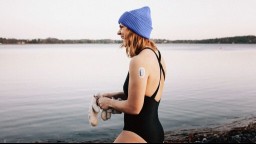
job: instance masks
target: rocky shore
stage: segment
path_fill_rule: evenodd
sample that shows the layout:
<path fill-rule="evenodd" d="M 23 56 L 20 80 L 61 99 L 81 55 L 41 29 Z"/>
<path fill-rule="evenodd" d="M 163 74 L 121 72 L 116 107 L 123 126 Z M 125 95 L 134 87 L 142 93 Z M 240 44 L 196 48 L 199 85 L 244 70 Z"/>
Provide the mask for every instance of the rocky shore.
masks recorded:
<path fill-rule="evenodd" d="M 164 143 L 256 143 L 256 116 L 253 116 L 249 118 L 246 118 L 235 121 L 215 127 L 211 128 L 186 129 L 177 130 L 165 132 L 165 138 Z M 108 138 L 106 139 L 99 139 L 91 141 L 89 141 L 77 142 L 76 140 L 72 141 L 50 140 L 46 141 L 37 141 L 33 143 L 71 143 L 69 142 L 76 143 L 112 143 L 114 140 L 114 138 Z"/>
<path fill-rule="evenodd" d="M 212 128 L 206 128 L 190 129 L 186 129 L 171 131 L 165 133 L 165 139 L 164 143 L 256 143 L 256 117 L 249 117 L 251 118 L 247 118 L 240 120 L 239 120 L 226 124 Z M 98 139 L 100 140 L 82 142 L 85 143 L 112 143 L 114 139 Z"/>
<path fill-rule="evenodd" d="M 181 130 L 166 132 L 165 135 L 165 143 L 256 143 L 256 117 L 250 117 L 252 118 L 248 118 L 241 120 L 232 122 L 232 123 L 227 124 L 212 128 L 191 129 L 185 130 Z"/>

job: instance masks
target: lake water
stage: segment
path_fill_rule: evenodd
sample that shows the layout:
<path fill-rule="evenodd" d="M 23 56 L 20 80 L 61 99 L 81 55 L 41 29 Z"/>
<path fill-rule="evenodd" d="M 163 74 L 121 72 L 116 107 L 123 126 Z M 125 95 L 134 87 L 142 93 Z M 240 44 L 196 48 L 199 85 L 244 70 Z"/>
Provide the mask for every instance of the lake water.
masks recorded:
<path fill-rule="evenodd" d="M 129 64 L 129 60 L 126 56 L 124 49 L 120 49 L 118 44 L 82 44 L 80 45 L 0 45 L 0 142 L 33 142 L 48 141 L 81 142 L 99 139 L 114 139 L 121 132 L 123 125 L 123 115 L 112 115 L 111 120 L 105 121 L 100 120 L 98 127 L 90 127 L 88 120 L 88 106 L 92 95 L 99 92 L 122 91 L 122 87 L 128 71 Z M 184 129 L 206 127 L 212 127 L 239 119 L 256 115 L 256 45 L 220 44 L 162 44 L 158 47 L 166 61 L 167 67 L 167 75 L 165 88 L 159 110 L 159 116 L 165 131 L 180 129 Z"/>

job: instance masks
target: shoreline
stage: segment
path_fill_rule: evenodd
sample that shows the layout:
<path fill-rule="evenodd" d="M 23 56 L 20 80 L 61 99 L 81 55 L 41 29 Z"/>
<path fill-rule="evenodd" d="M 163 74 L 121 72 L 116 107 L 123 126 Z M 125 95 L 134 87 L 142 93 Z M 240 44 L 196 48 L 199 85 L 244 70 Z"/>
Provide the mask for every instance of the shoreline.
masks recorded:
<path fill-rule="evenodd" d="M 24 39 L 8 38 L 4 38 L 0 37 L 0 43 L 5 44 L 43 44 L 47 43 L 52 44 L 66 44 L 85 43 L 122 43 L 122 40 L 112 39 L 60 39 L 51 37 L 45 38 Z M 245 35 L 241 36 L 233 36 L 227 37 L 213 38 L 209 38 L 197 40 L 175 40 L 163 39 L 155 38 L 150 40 L 152 40 L 156 43 L 158 44 L 173 43 L 206 43 L 204 44 L 210 43 L 214 43 L 219 44 L 217 43 L 236 44 L 234 43 L 243 44 L 256 44 L 256 36 L 252 35 Z"/>
<path fill-rule="evenodd" d="M 252 116 L 254 117 L 247 118 L 240 120 L 235 121 L 215 127 L 211 128 L 203 128 L 182 130 L 170 131 L 165 133 L 165 143 L 256 143 L 256 116 Z"/>
<path fill-rule="evenodd" d="M 211 128 L 207 128 L 188 129 L 184 129 L 169 131 L 165 132 L 165 138 L 164 143 L 256 143 L 256 116 L 254 116 L 249 118 L 245 118 L 241 120 L 234 121 L 230 123 L 225 124 Z M 90 141 L 85 141 L 81 143 L 111 143 L 115 140 L 108 138 L 110 139 L 101 139 Z"/>

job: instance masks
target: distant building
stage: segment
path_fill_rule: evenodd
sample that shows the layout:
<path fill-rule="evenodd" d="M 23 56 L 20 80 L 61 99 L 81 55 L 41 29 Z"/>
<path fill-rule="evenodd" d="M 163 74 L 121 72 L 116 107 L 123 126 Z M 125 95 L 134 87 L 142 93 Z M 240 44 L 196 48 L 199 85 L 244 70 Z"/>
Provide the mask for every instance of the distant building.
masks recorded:
<path fill-rule="evenodd" d="M 18 44 L 22 44 L 22 45 L 27 43 L 23 42 L 25 41 L 22 41 L 18 42 Z"/>

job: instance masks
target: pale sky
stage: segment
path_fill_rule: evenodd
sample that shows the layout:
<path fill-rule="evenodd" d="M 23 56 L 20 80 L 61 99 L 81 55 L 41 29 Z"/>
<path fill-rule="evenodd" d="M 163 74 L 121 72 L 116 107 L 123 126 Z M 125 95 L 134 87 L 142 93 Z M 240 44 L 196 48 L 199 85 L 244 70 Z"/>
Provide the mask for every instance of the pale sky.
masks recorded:
<path fill-rule="evenodd" d="M 256 35 L 256 0 L 0 0 L 0 37 L 23 39 L 44 38 L 52 37 L 60 39 L 121 39 L 117 35 L 118 27 L 118 18 L 126 11 L 128 11 L 146 6 L 150 6 L 153 25 L 153 30 L 151 34 L 151 38 L 155 38 L 175 40 L 182 39 L 203 39 L 220 37 L 248 35 Z"/>

